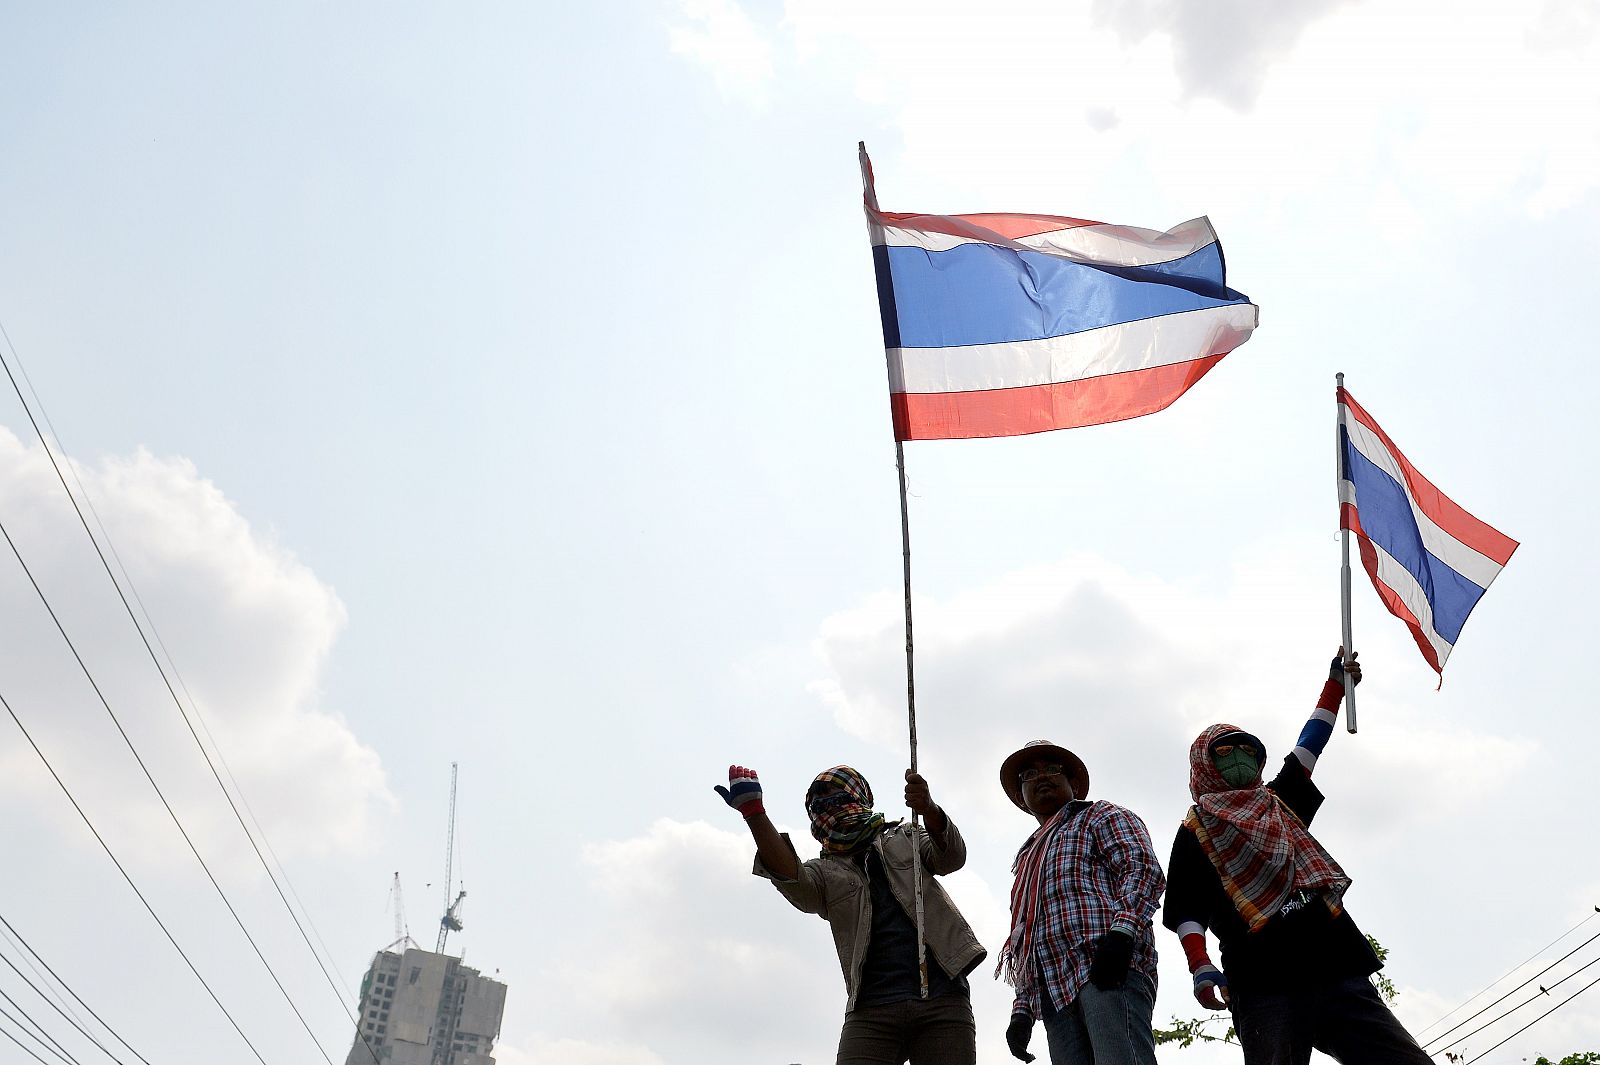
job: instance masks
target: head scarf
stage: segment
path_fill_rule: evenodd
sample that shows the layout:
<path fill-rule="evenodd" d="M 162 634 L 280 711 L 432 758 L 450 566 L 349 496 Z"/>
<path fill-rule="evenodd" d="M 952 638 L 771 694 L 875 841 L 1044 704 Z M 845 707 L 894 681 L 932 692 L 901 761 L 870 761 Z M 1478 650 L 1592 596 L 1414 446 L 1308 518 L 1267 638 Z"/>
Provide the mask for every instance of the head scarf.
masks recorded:
<path fill-rule="evenodd" d="M 1184 823 L 1196 836 L 1217 871 L 1227 893 L 1251 931 L 1257 930 L 1301 893 L 1318 894 L 1333 914 L 1341 913 L 1341 898 L 1351 882 L 1337 863 L 1274 792 L 1260 784 L 1236 790 L 1222 778 L 1213 761 L 1209 746 L 1224 734 L 1241 731 L 1231 724 L 1216 724 L 1202 732 L 1190 748 L 1190 792 L 1195 802 Z"/>
<path fill-rule="evenodd" d="M 811 822 L 812 834 L 828 852 L 838 854 L 849 853 L 871 838 L 882 828 L 885 822 L 883 815 L 873 810 L 873 795 L 869 784 L 859 772 L 841 764 L 818 774 L 811 784 L 806 797 L 806 810 Z M 838 789 L 822 795 L 817 794 L 824 785 L 836 785 Z"/>

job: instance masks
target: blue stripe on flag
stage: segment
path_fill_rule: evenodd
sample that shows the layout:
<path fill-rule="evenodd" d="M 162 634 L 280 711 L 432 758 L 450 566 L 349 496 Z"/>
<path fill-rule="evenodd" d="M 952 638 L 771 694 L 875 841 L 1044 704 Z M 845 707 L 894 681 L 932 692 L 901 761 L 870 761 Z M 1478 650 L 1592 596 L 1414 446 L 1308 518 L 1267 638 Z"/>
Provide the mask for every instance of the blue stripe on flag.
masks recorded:
<path fill-rule="evenodd" d="M 1339 426 L 1345 476 L 1355 486 L 1355 505 L 1364 535 L 1398 562 L 1417 580 L 1433 610 L 1433 629 L 1446 641 L 1454 645 L 1469 614 L 1485 591 L 1426 550 L 1409 499 L 1402 486 L 1352 445 L 1345 427 Z"/>
<path fill-rule="evenodd" d="M 1144 268 L 1085 264 L 1042 253 L 1016 251 L 985 244 L 965 244 L 940 252 L 902 246 L 873 248 L 880 289 L 880 308 L 889 311 L 883 297 L 885 275 L 891 278 L 896 321 L 892 330 L 885 314 L 886 342 L 892 333 L 899 339 L 889 347 L 941 347 L 1042 339 L 1143 319 L 1249 300 L 1225 287 L 1220 246 L 1213 244 L 1180 259 Z"/>

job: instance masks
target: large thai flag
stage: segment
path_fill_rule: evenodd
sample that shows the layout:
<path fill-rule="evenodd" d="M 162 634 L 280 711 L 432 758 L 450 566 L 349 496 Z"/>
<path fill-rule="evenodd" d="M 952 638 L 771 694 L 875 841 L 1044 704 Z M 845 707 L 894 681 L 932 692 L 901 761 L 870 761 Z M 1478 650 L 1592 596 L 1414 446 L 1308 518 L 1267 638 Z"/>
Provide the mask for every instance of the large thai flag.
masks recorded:
<path fill-rule="evenodd" d="M 1226 286 L 1223 253 L 1208 219 L 1195 219 L 1165 233 L 1063 217 L 1019 214 L 927 215 L 879 211 L 863 149 L 866 201 L 886 350 L 894 429 L 898 440 L 1010 436 L 1117 421 L 1156 412 L 1171 404 L 1252 333 L 1258 308 Z"/>
<path fill-rule="evenodd" d="M 1337 389 L 1340 468 L 1340 527 L 1357 534 L 1361 560 L 1387 610 L 1406 623 L 1426 661 L 1440 674 L 1469 615 L 1519 544 L 1459 507 L 1416 470 L 1367 411 L 1343 388 Z"/>

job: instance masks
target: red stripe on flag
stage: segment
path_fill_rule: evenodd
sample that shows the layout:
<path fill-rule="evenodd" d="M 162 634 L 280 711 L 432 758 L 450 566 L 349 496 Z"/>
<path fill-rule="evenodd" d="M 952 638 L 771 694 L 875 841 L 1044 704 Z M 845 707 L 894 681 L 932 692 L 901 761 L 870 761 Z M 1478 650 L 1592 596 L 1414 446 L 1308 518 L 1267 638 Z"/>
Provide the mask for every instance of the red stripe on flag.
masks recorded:
<path fill-rule="evenodd" d="M 1390 613 L 1405 623 L 1425 660 L 1442 678 L 1442 670 L 1436 651 L 1417 618 L 1396 592 L 1378 577 L 1378 562 L 1375 548 L 1367 537 L 1359 536 L 1357 542 L 1362 563 L 1383 603 Z"/>
<path fill-rule="evenodd" d="M 959 439 L 1011 436 L 1115 422 L 1154 413 L 1172 404 L 1225 356 L 1226 352 L 1191 361 L 1068 382 L 1004 389 L 950 393 L 894 393 L 890 396 L 895 435 L 900 440 Z"/>
<path fill-rule="evenodd" d="M 1057 216 L 999 213 L 986 213 L 946 216 L 912 213 L 877 211 L 875 221 L 883 225 L 961 236 L 975 236 L 973 229 L 988 231 L 1010 240 L 1085 226 L 1103 225 L 1096 221 Z"/>
<path fill-rule="evenodd" d="M 1504 567 L 1519 544 L 1466 511 L 1443 493 L 1413 466 L 1375 420 L 1353 398 L 1347 390 L 1338 389 L 1338 399 L 1348 407 L 1352 416 L 1377 436 L 1399 464 L 1411 495 L 1420 509 L 1444 531 Z"/>

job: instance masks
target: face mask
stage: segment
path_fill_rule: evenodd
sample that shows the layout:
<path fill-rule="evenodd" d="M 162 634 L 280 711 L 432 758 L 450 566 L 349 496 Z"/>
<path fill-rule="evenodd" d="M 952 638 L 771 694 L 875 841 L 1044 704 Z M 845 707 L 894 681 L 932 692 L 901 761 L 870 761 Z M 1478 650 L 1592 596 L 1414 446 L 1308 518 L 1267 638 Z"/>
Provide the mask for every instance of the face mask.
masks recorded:
<path fill-rule="evenodd" d="M 1214 756 L 1214 763 L 1220 775 L 1232 787 L 1239 789 L 1251 787 L 1258 781 L 1260 773 L 1260 764 L 1251 754 L 1236 746 L 1225 754 L 1220 753 Z"/>

